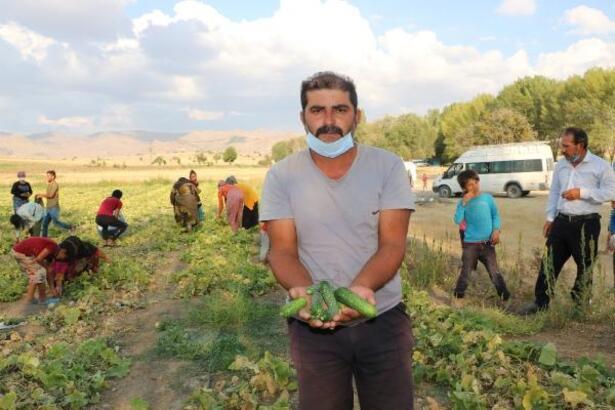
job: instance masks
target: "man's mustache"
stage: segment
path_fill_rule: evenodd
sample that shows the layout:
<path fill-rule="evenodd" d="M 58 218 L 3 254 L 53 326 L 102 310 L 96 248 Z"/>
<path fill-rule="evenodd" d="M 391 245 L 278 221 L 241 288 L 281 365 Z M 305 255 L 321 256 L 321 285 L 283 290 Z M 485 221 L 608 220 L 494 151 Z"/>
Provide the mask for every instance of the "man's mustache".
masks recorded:
<path fill-rule="evenodd" d="M 316 133 L 316 137 L 318 137 L 322 134 L 337 134 L 341 136 L 343 135 L 343 133 L 342 129 L 336 126 L 330 125 L 326 125 L 317 129 Z"/>

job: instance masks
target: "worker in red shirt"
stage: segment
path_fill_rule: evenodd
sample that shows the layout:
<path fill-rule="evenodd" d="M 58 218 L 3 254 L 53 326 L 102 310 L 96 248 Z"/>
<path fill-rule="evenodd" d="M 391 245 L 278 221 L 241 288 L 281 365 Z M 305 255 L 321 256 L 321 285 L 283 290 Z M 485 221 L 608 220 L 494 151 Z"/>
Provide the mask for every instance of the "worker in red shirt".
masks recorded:
<path fill-rule="evenodd" d="M 29 280 L 26 297 L 29 302 L 35 304 L 46 304 L 57 303 L 59 299 L 51 298 L 46 298 L 46 291 L 47 273 L 50 265 L 59 254 L 61 258 L 65 251 L 60 249 L 54 240 L 44 237 L 30 237 L 14 245 L 12 253 L 22 272 L 27 275 Z M 38 290 L 38 301 L 33 297 L 37 288 Z"/>
<path fill-rule="evenodd" d="M 121 200 L 122 196 L 122 191 L 116 189 L 113 191 L 111 196 L 106 198 L 101 203 L 96 218 L 96 223 L 102 227 L 102 236 L 105 241 L 105 246 L 115 246 L 117 240 L 126 230 L 128 226 L 125 222 L 119 219 L 119 214 L 123 205 Z M 110 227 L 116 228 L 110 231 Z"/>

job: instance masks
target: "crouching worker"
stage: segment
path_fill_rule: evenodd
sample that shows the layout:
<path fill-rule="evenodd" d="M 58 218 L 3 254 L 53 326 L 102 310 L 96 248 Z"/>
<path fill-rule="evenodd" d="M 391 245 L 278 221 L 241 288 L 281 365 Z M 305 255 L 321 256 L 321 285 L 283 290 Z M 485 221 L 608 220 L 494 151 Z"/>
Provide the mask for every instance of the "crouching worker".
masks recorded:
<path fill-rule="evenodd" d="M 92 243 L 82 240 L 76 236 L 70 236 L 59 244 L 60 251 L 56 257 L 51 267 L 48 279 L 53 294 L 58 297 L 62 295 L 64 282 L 75 278 L 87 271 L 97 273 L 99 268 L 100 260 L 109 262 L 109 258 Z"/>
<path fill-rule="evenodd" d="M 30 237 L 14 245 L 12 249 L 12 255 L 17 262 L 22 272 L 28 276 L 28 285 L 26 297 L 29 302 L 35 304 L 43 304 L 58 303 L 57 299 L 46 297 L 46 282 L 48 270 L 55 257 L 62 253 L 56 242 L 50 239 L 42 237 Z M 38 290 L 38 300 L 34 299 L 35 290 Z"/>
<path fill-rule="evenodd" d="M 170 201 L 174 208 L 174 215 L 177 223 L 184 228 L 184 232 L 189 232 L 200 223 L 198 215 L 198 205 L 200 201 L 197 188 L 190 180 L 182 176 L 173 186 L 170 196 Z"/>
<path fill-rule="evenodd" d="M 117 189 L 113 191 L 111 196 L 106 198 L 101 202 L 96 218 L 96 224 L 102 227 L 102 236 L 105 242 L 105 246 L 115 246 L 118 238 L 125 232 L 128 227 L 126 223 L 119 218 L 123 205 L 121 200 L 122 196 L 122 191 Z"/>
<path fill-rule="evenodd" d="M 16 241 L 19 241 L 21 236 L 40 236 L 42 222 L 46 215 L 46 210 L 42 204 L 42 200 L 39 199 L 34 202 L 28 202 L 20 206 L 17 210 L 15 214 L 10 217 L 10 223 L 15 227 L 15 235 Z"/>

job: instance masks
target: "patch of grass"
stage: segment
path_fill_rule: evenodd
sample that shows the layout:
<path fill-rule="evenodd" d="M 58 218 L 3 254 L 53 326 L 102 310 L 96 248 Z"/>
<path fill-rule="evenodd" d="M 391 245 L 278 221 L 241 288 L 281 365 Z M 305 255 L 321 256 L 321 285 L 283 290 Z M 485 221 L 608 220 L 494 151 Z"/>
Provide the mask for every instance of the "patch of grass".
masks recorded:
<path fill-rule="evenodd" d="M 540 331 L 544 326 L 544 317 L 537 315 L 527 318 L 521 317 L 504 312 L 498 308 L 469 306 L 466 308 L 452 312 L 452 316 L 465 323 L 469 327 L 479 330 L 488 329 L 501 334 L 517 336 L 534 334 Z"/>

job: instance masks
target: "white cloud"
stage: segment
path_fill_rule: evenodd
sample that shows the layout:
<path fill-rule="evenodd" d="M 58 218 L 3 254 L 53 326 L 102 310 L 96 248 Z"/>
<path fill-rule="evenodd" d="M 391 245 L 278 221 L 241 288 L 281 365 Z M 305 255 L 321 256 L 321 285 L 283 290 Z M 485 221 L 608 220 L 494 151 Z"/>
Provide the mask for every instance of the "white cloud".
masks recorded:
<path fill-rule="evenodd" d="M 583 5 L 567 10 L 564 14 L 564 22 L 575 27 L 573 31 L 574 33 L 582 35 L 601 35 L 615 33 L 615 21 L 609 19 L 609 17 L 601 10 Z"/>
<path fill-rule="evenodd" d="M 225 116 L 225 112 L 211 111 L 207 111 L 196 109 L 189 109 L 185 111 L 187 111 L 188 117 L 194 120 L 202 121 L 206 121 L 219 120 Z"/>
<path fill-rule="evenodd" d="M 70 128 L 89 128 L 93 126 L 93 122 L 92 118 L 88 117 L 78 116 L 69 117 L 65 117 L 54 119 L 47 118 L 45 115 L 41 115 L 38 119 L 39 124 L 47 125 Z"/>
<path fill-rule="evenodd" d="M 2 39 L 17 49 L 21 55 L 23 59 L 32 59 L 39 62 L 46 58 L 48 48 L 56 42 L 53 39 L 43 36 L 24 27 L 14 22 L 10 22 L 6 24 L 0 24 L 0 39 Z"/>
<path fill-rule="evenodd" d="M 161 131 L 187 130 L 204 126 L 231 129 L 245 128 L 300 129 L 297 117 L 300 81 L 319 70 L 335 70 L 351 76 L 357 84 L 360 104 L 370 120 L 410 110 L 418 113 L 485 92 L 495 93 L 503 86 L 522 76 L 540 74 L 558 78 L 580 73 L 592 66 L 613 66 L 615 55 L 612 42 L 592 38 L 576 42 L 566 49 L 540 55 L 534 63 L 521 45 L 513 54 L 497 50 L 497 41 L 488 43 L 492 48 L 485 51 L 472 46 L 446 44 L 434 31 L 396 27 L 377 36 L 368 18 L 349 2 L 338 0 L 283 0 L 271 16 L 250 20 L 232 21 L 207 4 L 190 0 L 177 3 L 171 12 L 151 11 L 133 20 L 127 32 L 120 25 L 105 25 L 105 33 L 94 40 L 75 40 L 45 35 L 49 28 L 38 30 L 20 20 L 0 25 L 0 91 L 12 103 L 0 110 L 0 123 L 4 129 L 19 131 L 47 129 L 57 127 L 107 129 L 147 129 Z"/>
<path fill-rule="evenodd" d="M 579 74 L 594 66 L 609 67 L 615 67 L 615 43 L 609 43 L 597 38 L 583 39 L 573 44 L 564 51 L 540 54 L 536 68 L 537 73 L 554 78 L 563 79 L 575 74 Z"/>
<path fill-rule="evenodd" d="M 52 37 L 60 41 L 76 42 L 91 41 L 111 41 L 119 34 L 130 34 L 130 19 L 125 16 L 123 11 L 124 7 L 129 0 L 19 0 L 17 1 L 2 1 L 2 7 L 0 7 L 0 21 L 15 21 L 46 36 Z"/>
<path fill-rule="evenodd" d="M 496 11 L 500 14 L 507 15 L 515 16 L 526 15 L 533 15 L 536 11 L 536 4 L 535 0 L 503 0 L 502 2 Z"/>

